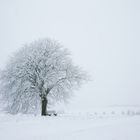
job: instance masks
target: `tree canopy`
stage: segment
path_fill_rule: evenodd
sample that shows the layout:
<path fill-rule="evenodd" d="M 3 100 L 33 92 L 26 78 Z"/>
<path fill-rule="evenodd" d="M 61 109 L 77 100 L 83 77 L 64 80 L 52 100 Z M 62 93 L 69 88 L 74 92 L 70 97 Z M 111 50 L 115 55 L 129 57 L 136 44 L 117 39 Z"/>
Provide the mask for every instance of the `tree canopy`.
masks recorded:
<path fill-rule="evenodd" d="M 1 85 L 0 84 L 2 98 L 6 105 L 6 109 L 11 113 L 16 113 L 20 112 L 25 113 L 32 113 L 40 108 L 40 99 L 44 99 L 41 97 L 45 97 L 50 105 L 58 101 L 67 100 L 72 95 L 72 91 L 81 85 L 83 81 L 87 79 L 86 73 L 81 70 L 78 66 L 74 65 L 70 57 L 70 54 L 67 49 L 64 49 L 60 43 L 54 40 L 48 39 L 41 39 L 28 44 L 24 45 L 21 49 L 14 53 L 4 70 L 1 71 L 1 75 L 0 79 Z"/>

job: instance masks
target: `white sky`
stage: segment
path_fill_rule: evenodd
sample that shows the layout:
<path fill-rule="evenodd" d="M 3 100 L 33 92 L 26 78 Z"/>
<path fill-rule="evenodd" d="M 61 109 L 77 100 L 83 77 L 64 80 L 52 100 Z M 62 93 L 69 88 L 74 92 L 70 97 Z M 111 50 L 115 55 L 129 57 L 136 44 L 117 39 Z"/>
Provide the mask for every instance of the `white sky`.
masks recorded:
<path fill-rule="evenodd" d="M 92 77 L 93 81 L 82 87 L 77 93 L 77 95 L 71 106 L 75 107 L 90 107 L 119 104 L 119 105 L 130 104 L 140 105 L 140 54 L 140 1 L 138 0 L 0 0 L 0 66 L 2 69 L 10 55 L 24 44 L 39 38 L 49 37 L 58 40 L 67 48 L 71 51 L 72 57 L 77 64 L 84 68 Z"/>

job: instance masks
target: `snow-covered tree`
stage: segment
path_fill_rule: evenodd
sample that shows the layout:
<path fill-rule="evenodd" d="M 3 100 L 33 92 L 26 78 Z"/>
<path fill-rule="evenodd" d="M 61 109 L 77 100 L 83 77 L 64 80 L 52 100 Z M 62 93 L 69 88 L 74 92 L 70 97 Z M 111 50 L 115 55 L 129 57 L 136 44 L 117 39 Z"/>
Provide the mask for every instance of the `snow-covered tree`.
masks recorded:
<path fill-rule="evenodd" d="M 42 115 L 47 115 L 47 105 L 63 100 L 67 100 L 72 94 L 73 89 L 79 87 L 87 78 L 86 74 L 78 67 L 74 65 L 69 55 L 70 55 L 68 51 L 61 46 L 57 41 L 49 39 L 42 39 L 33 42 L 24 46 L 12 56 L 9 62 L 3 71 L 1 71 L 0 81 L 1 93 L 3 101 L 6 103 L 6 109 L 11 113 L 16 113 L 20 112 L 25 113 L 32 113 L 39 109 L 41 103 Z"/>

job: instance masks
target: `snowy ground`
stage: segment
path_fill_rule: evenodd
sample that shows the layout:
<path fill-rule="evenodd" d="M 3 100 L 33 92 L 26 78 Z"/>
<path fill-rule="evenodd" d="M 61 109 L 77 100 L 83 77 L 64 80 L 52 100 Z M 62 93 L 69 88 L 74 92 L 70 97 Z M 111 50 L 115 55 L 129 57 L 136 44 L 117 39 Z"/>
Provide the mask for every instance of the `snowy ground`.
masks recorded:
<path fill-rule="evenodd" d="M 124 112 L 120 112 L 124 114 L 114 114 L 117 112 L 113 111 L 110 115 L 105 112 L 100 113 L 102 112 L 96 110 L 96 112 L 72 112 L 68 112 L 64 114 L 61 114 L 56 117 L 45 117 L 29 115 L 9 115 L 1 113 L 0 116 L 0 140 L 140 140 L 140 115 L 136 115 L 132 114 L 130 116 L 130 113 L 125 115 Z"/>

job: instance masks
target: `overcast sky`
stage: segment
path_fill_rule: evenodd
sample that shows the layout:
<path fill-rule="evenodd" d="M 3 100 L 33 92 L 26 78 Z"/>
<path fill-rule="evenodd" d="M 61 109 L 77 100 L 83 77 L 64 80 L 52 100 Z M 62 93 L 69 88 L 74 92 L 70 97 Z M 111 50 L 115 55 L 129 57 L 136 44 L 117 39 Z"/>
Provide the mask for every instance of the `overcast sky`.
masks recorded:
<path fill-rule="evenodd" d="M 117 105 L 140 105 L 140 0 L 0 0 L 0 68 L 3 68 L 10 55 L 24 44 L 40 38 L 48 37 L 60 41 L 63 46 L 69 49 L 72 55 L 72 59 L 80 66 L 90 74 L 93 80 L 85 85 L 78 91 L 75 91 L 76 95 L 71 106 L 81 107 L 85 108 L 90 107 L 119 104 Z"/>

